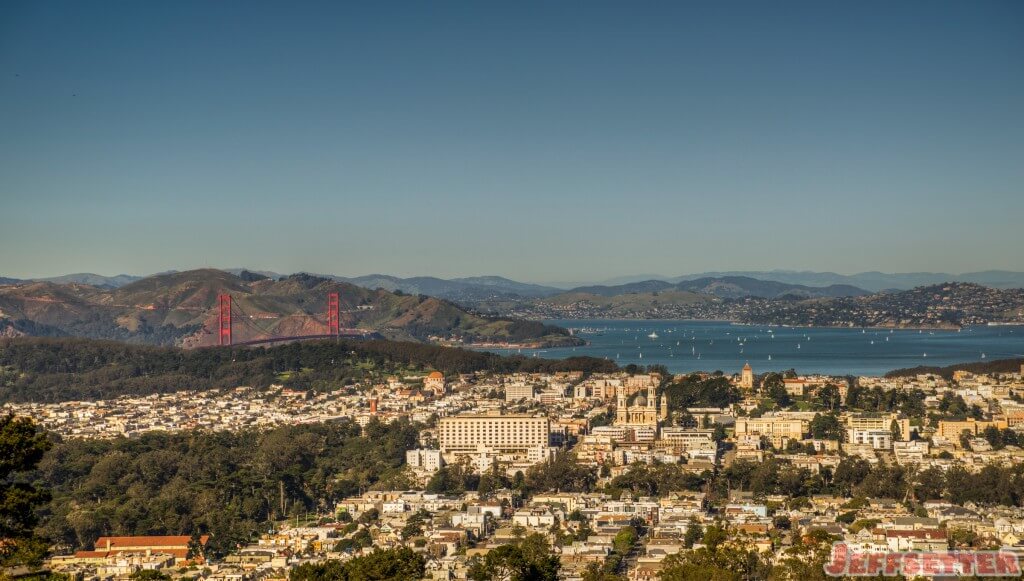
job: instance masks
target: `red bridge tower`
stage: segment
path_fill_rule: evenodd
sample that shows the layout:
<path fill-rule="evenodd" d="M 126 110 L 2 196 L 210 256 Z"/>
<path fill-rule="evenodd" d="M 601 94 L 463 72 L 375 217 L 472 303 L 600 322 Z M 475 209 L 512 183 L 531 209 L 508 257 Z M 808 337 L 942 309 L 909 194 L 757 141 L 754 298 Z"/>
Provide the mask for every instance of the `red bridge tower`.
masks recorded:
<path fill-rule="evenodd" d="M 224 346 L 228 346 L 232 345 L 232 322 L 231 313 L 232 299 L 230 295 L 221 293 L 218 297 L 219 305 L 219 345 Z"/>
<path fill-rule="evenodd" d="M 330 292 L 328 295 L 328 310 L 327 317 L 328 333 L 336 337 L 340 336 L 340 307 L 339 292 Z"/>

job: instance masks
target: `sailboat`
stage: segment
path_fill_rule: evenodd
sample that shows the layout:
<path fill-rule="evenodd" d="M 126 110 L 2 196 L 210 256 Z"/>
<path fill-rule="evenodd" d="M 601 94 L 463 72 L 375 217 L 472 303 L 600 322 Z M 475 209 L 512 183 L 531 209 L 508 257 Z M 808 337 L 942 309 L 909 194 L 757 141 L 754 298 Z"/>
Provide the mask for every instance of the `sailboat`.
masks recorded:
<path fill-rule="evenodd" d="M 798 343 L 796 347 L 798 349 L 802 348 L 800 347 L 802 346 Z"/>
<path fill-rule="evenodd" d="M 771 355 L 768 355 L 768 360 L 771 361 L 772 359 Z"/>

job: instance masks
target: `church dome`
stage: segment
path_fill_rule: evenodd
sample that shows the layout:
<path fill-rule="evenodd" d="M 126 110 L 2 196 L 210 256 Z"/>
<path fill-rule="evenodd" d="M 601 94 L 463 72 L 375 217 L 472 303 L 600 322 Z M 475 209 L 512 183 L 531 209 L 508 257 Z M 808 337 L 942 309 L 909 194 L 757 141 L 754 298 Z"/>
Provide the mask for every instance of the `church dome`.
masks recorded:
<path fill-rule="evenodd" d="M 646 406 L 647 404 L 647 400 L 645 396 L 641 394 L 634 401 L 634 405 L 637 406 Z"/>

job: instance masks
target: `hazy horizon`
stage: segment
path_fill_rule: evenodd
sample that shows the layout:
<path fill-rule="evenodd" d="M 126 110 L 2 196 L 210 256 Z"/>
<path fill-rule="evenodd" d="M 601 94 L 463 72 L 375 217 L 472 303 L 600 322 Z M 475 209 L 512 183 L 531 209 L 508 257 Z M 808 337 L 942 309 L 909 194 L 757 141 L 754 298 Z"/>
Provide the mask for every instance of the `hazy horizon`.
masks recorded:
<path fill-rule="evenodd" d="M 352 279 L 373 276 L 390 276 L 403 279 L 424 277 L 448 280 L 495 276 L 508 279 L 516 282 L 568 289 L 580 286 L 601 285 L 613 285 L 650 280 L 666 280 L 703 275 L 709 276 L 722 274 L 751 276 L 755 278 L 759 274 L 797 275 L 804 274 L 833 274 L 842 277 L 876 274 L 884 276 L 941 275 L 949 275 L 956 277 L 972 274 L 991 272 L 1006 272 L 1024 276 L 1024 271 L 1014 271 L 999 269 L 989 269 L 966 272 L 945 272 L 929 271 L 886 273 L 876 270 L 851 273 L 786 269 L 767 269 L 744 271 L 714 271 L 688 272 L 675 274 L 655 273 L 641 273 L 612 276 L 597 279 L 570 281 L 546 281 L 514 278 L 498 273 L 482 273 L 457 276 L 442 277 L 429 273 L 402 275 L 384 272 L 374 272 L 357 274 L 319 271 L 292 271 L 250 267 L 199 266 L 194 268 L 178 269 L 140 273 L 133 272 L 101 273 L 87 270 L 54 274 L 16 277 L 0 271 L 0 276 L 24 280 L 41 280 L 76 275 L 93 275 L 111 278 L 120 276 L 147 277 L 171 273 L 205 269 L 228 271 L 244 270 L 256 273 L 264 273 L 285 276 L 296 274 L 307 274 L 325 276 L 335 276 Z M 806 286 L 828 286 L 810 284 Z M 771 277 L 763 277 L 765 281 Z"/>
<path fill-rule="evenodd" d="M 491 4 L 419 3 L 82 3 L 7 2 L 0 9 L 0 277 L 33 278 L 78 272 L 141 273 L 232 264 L 285 272 L 455 277 L 494 274 L 529 282 L 601 281 L 650 271 L 670 276 L 708 271 L 810 270 L 842 273 L 1024 271 L 1024 2 L 989 2 L 642 4 L 592 2 Z"/>

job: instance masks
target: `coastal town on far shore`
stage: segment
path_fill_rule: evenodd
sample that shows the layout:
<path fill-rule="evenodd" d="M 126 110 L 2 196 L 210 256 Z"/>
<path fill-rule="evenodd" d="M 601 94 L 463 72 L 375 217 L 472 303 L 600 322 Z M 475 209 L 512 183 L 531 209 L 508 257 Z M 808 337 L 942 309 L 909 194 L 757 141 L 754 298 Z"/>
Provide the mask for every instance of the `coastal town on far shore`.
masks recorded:
<path fill-rule="evenodd" d="M 984 483 L 990 472 L 1024 463 L 1024 368 L 1008 373 L 871 377 L 803 376 L 792 372 L 759 374 L 748 364 L 732 373 L 669 375 L 662 370 L 636 368 L 617 372 L 473 373 L 446 376 L 439 372 L 396 374 L 320 392 L 275 386 L 261 390 L 248 387 L 52 403 L 5 403 L 0 411 L 29 417 L 62 439 L 144 438 L 148 433 L 188 431 L 231 432 L 295 425 L 351 421 L 361 427 L 409 421 L 420 427 L 418 447 L 406 450 L 403 489 L 373 487 L 315 513 L 281 523 L 217 560 L 203 554 L 207 536 L 102 536 L 88 549 L 53 553 L 46 566 L 80 581 L 127 578 L 149 569 L 176 578 L 228 581 L 286 580 L 294 568 L 331 559 L 349 560 L 381 548 L 407 547 L 425 559 L 427 579 L 467 579 L 472 561 L 500 547 L 540 536 L 560 561 L 560 579 L 585 580 L 602 570 L 633 580 L 656 579 L 676 554 L 723 543 L 755 550 L 766 562 L 780 563 L 799 555 L 801 540 L 816 535 L 867 551 L 929 551 L 1001 547 L 1024 559 L 1024 509 L 964 490 L 964 500 L 928 488 L 930 474 Z M 586 490 L 530 490 L 524 483 L 546 467 L 587 475 Z M 859 471 L 861 480 L 900 471 L 908 485 L 892 494 L 864 495 L 868 485 L 827 488 Z M 480 478 L 476 491 L 444 483 L 468 474 Z M 745 479 L 748 486 L 712 486 L 712 474 Z M 872 485 L 879 491 L 894 490 L 881 481 Z"/>

